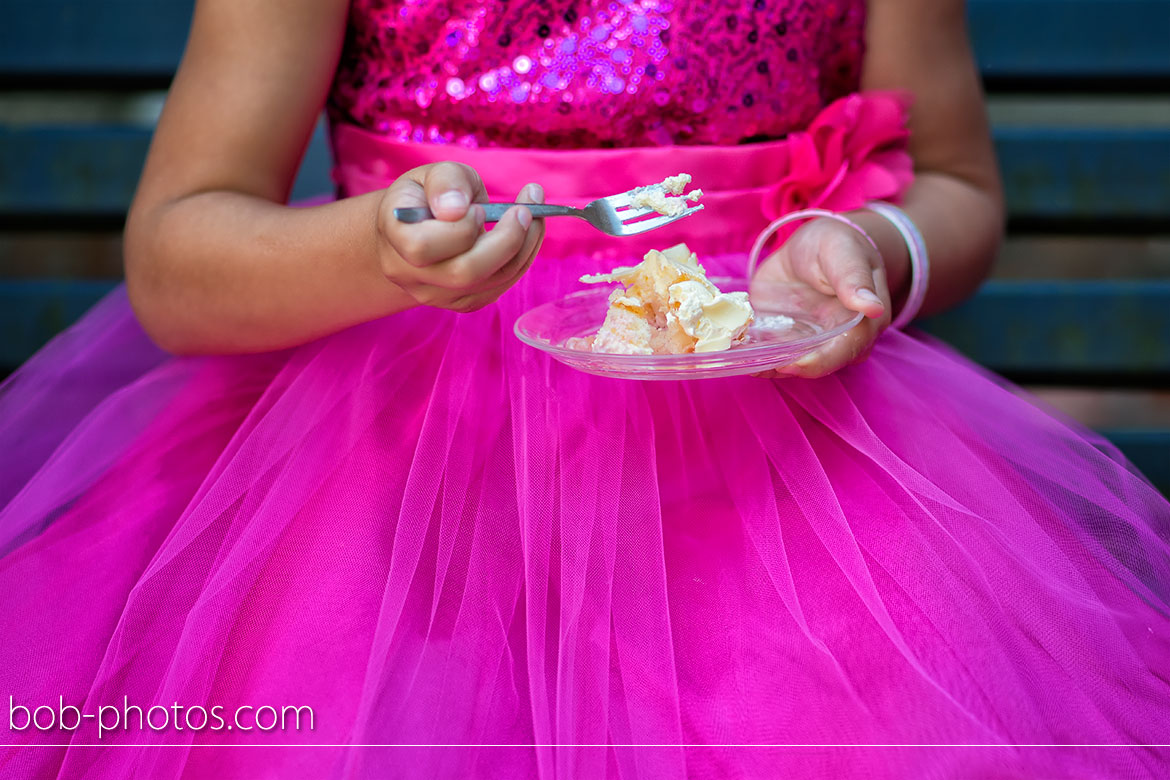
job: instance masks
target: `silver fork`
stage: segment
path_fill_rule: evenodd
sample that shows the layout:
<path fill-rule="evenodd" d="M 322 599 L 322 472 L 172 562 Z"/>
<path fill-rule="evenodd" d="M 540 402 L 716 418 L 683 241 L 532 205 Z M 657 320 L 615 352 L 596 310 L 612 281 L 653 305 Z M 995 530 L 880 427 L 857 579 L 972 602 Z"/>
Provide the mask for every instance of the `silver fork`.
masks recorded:
<path fill-rule="evenodd" d="M 527 207 L 535 218 L 570 216 L 583 219 L 596 228 L 610 235 L 619 236 L 635 235 L 667 225 L 703 209 L 703 205 L 693 206 L 678 214 L 647 219 L 641 218 L 657 212 L 649 208 L 636 208 L 631 205 L 631 197 L 635 190 L 592 201 L 582 208 L 543 204 L 492 203 L 480 204 L 485 210 L 485 222 L 495 222 L 500 220 L 508 209 L 518 205 Z M 394 209 L 394 217 L 404 223 L 415 223 L 434 217 L 428 207 L 407 207 Z"/>

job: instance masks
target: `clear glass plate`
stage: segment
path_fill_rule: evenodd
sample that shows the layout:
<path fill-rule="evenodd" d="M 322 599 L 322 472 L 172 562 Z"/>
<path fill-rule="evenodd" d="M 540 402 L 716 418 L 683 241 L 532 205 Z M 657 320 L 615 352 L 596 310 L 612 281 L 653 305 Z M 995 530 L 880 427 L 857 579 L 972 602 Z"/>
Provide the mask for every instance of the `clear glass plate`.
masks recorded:
<path fill-rule="evenodd" d="M 836 297 L 826 295 L 803 284 L 757 282 L 750 298 L 756 317 L 747 341 L 722 352 L 673 355 L 633 355 L 597 353 L 567 346 L 568 340 L 595 334 L 604 320 L 612 285 L 600 285 L 533 308 L 522 315 L 515 324 L 515 333 L 520 340 L 547 353 L 560 362 L 587 373 L 620 378 L 647 380 L 673 380 L 711 378 L 758 373 L 792 363 L 838 335 L 857 325 L 863 318 L 863 314 L 846 309 Z M 725 292 L 748 291 L 748 280 L 714 277 L 710 280 Z"/>

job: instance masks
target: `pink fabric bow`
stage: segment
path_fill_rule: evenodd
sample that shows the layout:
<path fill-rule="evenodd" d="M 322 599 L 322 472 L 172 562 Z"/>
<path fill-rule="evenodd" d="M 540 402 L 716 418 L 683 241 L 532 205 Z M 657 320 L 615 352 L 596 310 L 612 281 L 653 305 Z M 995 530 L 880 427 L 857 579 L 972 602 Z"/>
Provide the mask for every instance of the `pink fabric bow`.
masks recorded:
<path fill-rule="evenodd" d="M 869 200 L 877 199 L 898 202 L 913 178 L 913 162 L 906 149 L 909 96 L 894 92 L 864 92 L 851 94 L 826 106 L 805 131 L 790 134 L 784 147 L 788 154 L 787 174 L 764 194 L 762 208 L 766 218 L 772 220 L 798 209 L 815 208 L 843 211 L 860 208 Z"/>

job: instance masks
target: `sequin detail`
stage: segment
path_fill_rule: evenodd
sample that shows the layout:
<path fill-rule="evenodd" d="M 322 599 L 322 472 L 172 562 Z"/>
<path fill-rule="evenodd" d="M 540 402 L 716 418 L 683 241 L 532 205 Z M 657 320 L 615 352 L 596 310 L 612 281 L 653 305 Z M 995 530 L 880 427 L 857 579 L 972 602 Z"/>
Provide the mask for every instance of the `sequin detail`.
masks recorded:
<path fill-rule="evenodd" d="M 830 101 L 858 88 L 865 0 L 692 2 L 684 0 L 455 0 L 352 0 L 346 41 L 329 101 L 332 117 L 401 140 L 481 146 L 580 148 L 682 144 L 724 144 L 779 137 L 804 126 Z"/>

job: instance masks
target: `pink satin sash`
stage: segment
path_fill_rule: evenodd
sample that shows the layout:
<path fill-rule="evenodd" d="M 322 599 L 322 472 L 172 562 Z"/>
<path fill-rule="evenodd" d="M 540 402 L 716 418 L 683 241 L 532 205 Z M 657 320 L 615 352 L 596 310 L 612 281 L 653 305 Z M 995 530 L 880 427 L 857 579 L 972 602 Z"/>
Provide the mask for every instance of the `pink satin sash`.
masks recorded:
<path fill-rule="evenodd" d="M 345 123 L 331 128 L 336 165 L 334 177 L 345 197 L 388 186 L 399 175 L 417 166 L 447 160 L 461 161 L 479 171 L 491 200 L 512 201 L 525 184 L 536 181 L 544 187 L 547 202 L 575 206 L 684 172 L 693 175 L 693 186 L 703 189 L 703 213 L 637 237 L 614 239 L 575 219 L 561 219 L 546 235 L 542 253 L 619 257 L 640 256 L 647 250 L 685 241 L 701 256 L 744 254 L 777 210 L 818 207 L 841 211 L 858 208 L 871 199 L 897 199 L 910 181 L 910 160 L 905 151 L 905 100 L 885 92 L 850 95 L 827 106 L 805 132 L 793 133 L 784 140 L 731 146 L 681 146 L 610 149 L 540 150 L 492 147 L 481 148 L 400 142 Z"/>

